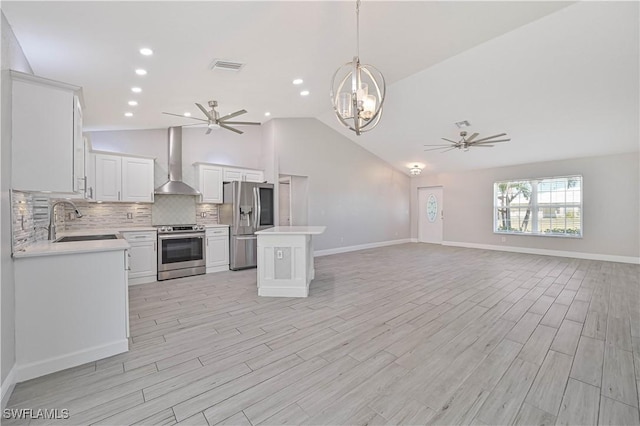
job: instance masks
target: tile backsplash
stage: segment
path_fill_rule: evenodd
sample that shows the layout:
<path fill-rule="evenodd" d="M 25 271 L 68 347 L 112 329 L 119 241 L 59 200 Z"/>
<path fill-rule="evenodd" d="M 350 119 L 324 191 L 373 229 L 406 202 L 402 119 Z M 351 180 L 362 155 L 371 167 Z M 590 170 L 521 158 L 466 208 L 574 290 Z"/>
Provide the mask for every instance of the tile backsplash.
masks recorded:
<path fill-rule="evenodd" d="M 121 228 L 146 227 L 158 224 L 198 224 L 205 225 L 218 223 L 218 204 L 196 204 L 193 196 L 157 195 L 154 204 L 105 202 L 101 203 L 72 200 L 84 217 L 76 219 L 73 208 L 65 204 L 57 205 L 55 213 L 55 222 L 58 232 L 67 231 L 76 231 L 107 228 Z M 37 241 L 46 240 L 48 235 L 48 208 L 43 207 L 62 199 L 56 198 L 50 199 L 46 194 L 12 191 L 12 214 L 13 250 L 17 251 Z M 189 197 L 181 201 L 179 197 Z"/>

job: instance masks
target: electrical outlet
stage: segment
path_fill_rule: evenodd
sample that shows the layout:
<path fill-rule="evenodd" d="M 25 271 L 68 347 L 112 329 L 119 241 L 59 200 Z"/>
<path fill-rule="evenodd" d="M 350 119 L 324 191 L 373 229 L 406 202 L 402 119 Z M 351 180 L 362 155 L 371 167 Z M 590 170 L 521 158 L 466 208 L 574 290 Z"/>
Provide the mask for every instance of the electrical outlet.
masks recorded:
<path fill-rule="evenodd" d="M 281 250 L 277 250 L 276 253 L 276 258 L 279 259 L 283 259 L 283 251 Z"/>
<path fill-rule="evenodd" d="M 207 216 L 206 212 L 202 211 L 204 212 L 201 212 L 201 217 L 204 218 Z"/>
<path fill-rule="evenodd" d="M 127 213 L 127 219 L 133 219 L 133 213 Z"/>

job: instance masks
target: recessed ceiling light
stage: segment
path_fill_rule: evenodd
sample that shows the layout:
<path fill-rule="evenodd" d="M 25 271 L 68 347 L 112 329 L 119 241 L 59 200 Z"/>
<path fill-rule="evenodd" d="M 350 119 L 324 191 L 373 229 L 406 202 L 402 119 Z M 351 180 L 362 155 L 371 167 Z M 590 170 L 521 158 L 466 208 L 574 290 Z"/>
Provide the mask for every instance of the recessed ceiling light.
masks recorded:
<path fill-rule="evenodd" d="M 307 90 L 303 90 L 305 91 L 301 91 L 300 94 L 302 96 L 307 96 L 311 93 Z"/>
<path fill-rule="evenodd" d="M 139 87 L 133 87 L 132 86 L 131 91 L 135 93 L 139 93 L 143 90 Z"/>
<path fill-rule="evenodd" d="M 153 54 L 153 51 L 149 48 L 141 48 L 139 51 L 142 55 L 147 56 L 149 56 Z"/>
<path fill-rule="evenodd" d="M 138 104 L 138 102 L 134 100 L 130 100 L 132 101 L 128 101 L 128 105 L 131 106 L 137 106 Z"/>
<path fill-rule="evenodd" d="M 265 112 L 265 114 L 264 115 L 268 117 L 269 116 L 272 114 L 269 112 Z"/>
<path fill-rule="evenodd" d="M 127 112 L 123 115 L 126 117 L 132 117 L 133 115 L 133 113 L 131 112 Z"/>
<path fill-rule="evenodd" d="M 142 76 L 147 74 L 147 71 L 143 69 L 137 69 L 136 68 L 135 73 L 138 75 Z"/>
<path fill-rule="evenodd" d="M 189 112 L 185 112 L 183 115 L 186 117 L 190 117 L 191 115 L 191 113 Z"/>
<path fill-rule="evenodd" d="M 299 79 L 294 79 L 292 83 L 295 85 L 299 85 L 303 83 L 303 80 L 298 78 Z"/>

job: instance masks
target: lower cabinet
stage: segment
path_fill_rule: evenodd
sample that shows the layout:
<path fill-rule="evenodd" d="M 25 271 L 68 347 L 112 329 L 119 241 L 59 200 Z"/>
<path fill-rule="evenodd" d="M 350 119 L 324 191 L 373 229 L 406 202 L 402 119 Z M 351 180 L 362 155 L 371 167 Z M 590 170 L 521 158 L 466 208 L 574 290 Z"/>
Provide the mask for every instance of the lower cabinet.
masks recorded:
<path fill-rule="evenodd" d="M 157 277 L 157 235 L 155 231 L 136 231 L 134 232 L 123 232 L 122 234 L 130 245 L 129 254 L 129 285 L 141 284 L 156 281 Z"/>
<path fill-rule="evenodd" d="M 229 228 L 227 227 L 206 228 L 206 272 L 209 273 L 229 270 Z"/>

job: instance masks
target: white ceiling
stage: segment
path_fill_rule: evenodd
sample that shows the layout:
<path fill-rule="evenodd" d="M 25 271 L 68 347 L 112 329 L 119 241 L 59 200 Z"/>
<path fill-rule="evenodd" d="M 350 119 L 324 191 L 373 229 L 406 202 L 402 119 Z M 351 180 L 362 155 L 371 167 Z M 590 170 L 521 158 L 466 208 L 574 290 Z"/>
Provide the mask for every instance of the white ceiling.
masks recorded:
<path fill-rule="evenodd" d="M 638 3 L 492 2 L 364 1 L 361 6 L 361 60 L 382 70 L 388 84 L 388 98 L 380 126 L 359 138 L 349 132 L 342 133 L 400 169 L 412 162 L 421 162 L 434 171 L 482 167 L 637 150 L 638 92 Z M 193 103 L 217 99 L 222 115 L 243 108 L 250 112 L 237 119 L 265 122 L 267 110 L 272 118 L 317 117 L 341 132 L 330 112 L 329 83 L 335 69 L 355 54 L 355 1 L 289 2 L 268 1 L 250 2 L 2 2 L 2 8 L 36 74 L 82 86 L 86 105 L 84 117 L 86 130 L 149 129 L 189 123 L 188 119 L 163 115 L 162 111 L 199 114 Z M 507 131 L 513 141 L 482 152 L 424 153 L 422 143 L 437 143 L 439 137 L 456 138 L 455 120 L 471 120 L 473 130 L 485 135 Z M 214 58 L 244 62 L 246 66 L 238 73 L 208 69 Z M 152 57 L 142 57 L 137 49 L 147 46 L 155 50 Z M 149 70 L 144 78 L 134 74 L 138 66 Z M 292 86 L 291 81 L 298 76 L 306 81 L 302 86 Z M 130 92 L 131 86 L 140 86 L 144 91 L 137 95 Z M 298 96 L 303 88 L 312 91 L 309 97 Z M 131 98 L 139 101 L 137 108 L 126 105 Z M 132 118 L 124 118 L 124 111 L 135 112 Z"/>

